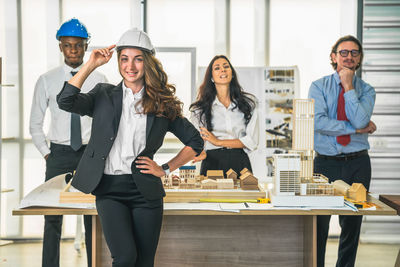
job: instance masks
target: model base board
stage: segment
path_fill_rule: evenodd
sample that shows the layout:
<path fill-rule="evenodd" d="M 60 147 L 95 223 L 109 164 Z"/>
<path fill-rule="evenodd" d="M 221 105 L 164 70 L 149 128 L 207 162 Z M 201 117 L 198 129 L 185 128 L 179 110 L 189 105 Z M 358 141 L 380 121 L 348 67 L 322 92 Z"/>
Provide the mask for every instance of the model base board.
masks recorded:
<path fill-rule="evenodd" d="M 223 199 L 251 199 L 266 198 L 266 193 L 262 190 L 252 190 L 230 189 L 209 189 L 211 190 L 203 189 L 166 189 L 166 197 L 164 197 L 164 203 L 179 202 L 200 202 L 200 199 L 204 198 Z M 60 192 L 60 203 L 95 203 L 95 196 L 89 194 L 85 194 L 81 192 Z"/>

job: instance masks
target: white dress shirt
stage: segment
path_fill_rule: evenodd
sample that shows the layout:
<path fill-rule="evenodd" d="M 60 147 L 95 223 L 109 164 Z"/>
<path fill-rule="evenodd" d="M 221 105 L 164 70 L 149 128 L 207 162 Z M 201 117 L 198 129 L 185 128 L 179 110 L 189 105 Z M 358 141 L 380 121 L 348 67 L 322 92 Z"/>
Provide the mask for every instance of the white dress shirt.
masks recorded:
<path fill-rule="evenodd" d="M 256 149 L 257 149 L 259 137 L 259 132 L 258 111 L 257 104 L 252 113 L 252 117 L 246 126 L 244 115 L 238 108 L 233 109 L 235 105 L 231 102 L 227 109 L 216 97 L 212 105 L 212 112 L 211 116 L 212 132 L 219 140 L 234 139 L 239 139 L 245 147 L 244 149 L 247 153 Z M 208 128 L 202 123 L 200 123 L 200 117 L 199 119 L 200 111 L 196 110 L 191 113 L 191 121 L 195 127 L 199 130 L 199 127 L 203 127 Z M 217 149 L 222 147 L 215 146 L 206 140 L 204 147 L 204 150 Z M 256 99 L 253 100 L 257 103 Z"/>
<path fill-rule="evenodd" d="M 144 87 L 134 95 L 131 89 L 125 86 L 124 82 L 122 82 L 123 94 L 122 110 L 121 117 L 116 138 L 106 160 L 104 173 L 110 175 L 132 174 L 131 165 L 133 161 L 146 146 L 146 133 L 147 115 L 142 113 L 143 108 L 140 102 L 142 99 L 144 92 Z"/>
<path fill-rule="evenodd" d="M 40 76 L 35 86 L 31 110 L 29 130 L 32 137 L 33 142 L 42 155 L 44 156 L 50 153 L 49 146 L 46 139 L 53 143 L 65 145 L 70 145 L 70 135 L 71 113 L 59 109 L 58 105 L 56 101 L 56 97 L 63 87 L 65 81 L 68 81 L 72 76 L 71 71 L 78 71 L 81 67 L 74 69 L 64 64 Z M 106 76 L 96 71 L 91 73 L 82 86 L 81 90 L 84 94 L 94 88 L 97 83 L 107 82 Z M 91 118 L 87 116 L 82 116 L 81 121 L 82 144 L 87 144 L 89 140 L 91 131 Z M 47 108 L 50 110 L 50 124 L 49 131 L 46 137 L 43 127 L 43 123 Z"/>

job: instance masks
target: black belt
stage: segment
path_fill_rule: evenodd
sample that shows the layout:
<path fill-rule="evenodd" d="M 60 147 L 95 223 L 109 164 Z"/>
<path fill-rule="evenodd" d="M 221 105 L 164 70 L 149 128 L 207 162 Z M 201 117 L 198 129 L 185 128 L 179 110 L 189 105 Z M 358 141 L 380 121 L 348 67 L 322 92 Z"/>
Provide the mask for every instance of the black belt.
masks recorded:
<path fill-rule="evenodd" d="M 361 151 L 350 153 L 344 153 L 333 156 L 322 155 L 317 152 L 316 153 L 316 157 L 329 160 L 346 161 L 350 160 L 366 155 L 368 155 L 368 151 L 367 150 L 363 150 Z"/>
<path fill-rule="evenodd" d="M 50 149 L 57 149 L 65 151 L 68 150 L 66 151 L 72 150 L 71 146 L 69 145 L 58 144 L 56 143 L 50 142 Z M 84 150 L 86 148 L 87 144 L 82 144 L 81 148 L 77 151 L 83 150 L 82 149 Z"/>

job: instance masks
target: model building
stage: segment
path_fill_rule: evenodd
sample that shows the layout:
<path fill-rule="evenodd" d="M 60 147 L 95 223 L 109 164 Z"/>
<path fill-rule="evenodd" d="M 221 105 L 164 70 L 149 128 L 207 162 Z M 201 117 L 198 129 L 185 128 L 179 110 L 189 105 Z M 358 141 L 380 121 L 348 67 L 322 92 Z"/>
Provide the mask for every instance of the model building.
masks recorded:
<path fill-rule="evenodd" d="M 306 187 L 306 195 L 334 195 L 334 189 L 333 184 L 330 184 L 328 178 L 321 174 L 314 174 L 312 180 L 307 183 L 305 183 Z"/>
<path fill-rule="evenodd" d="M 241 175 L 247 172 L 248 172 L 250 171 L 246 168 L 243 168 L 240 172 Z"/>
<path fill-rule="evenodd" d="M 345 182 L 341 180 L 337 180 L 333 182 L 334 189 L 336 195 L 341 195 L 346 197 L 356 202 L 361 202 L 366 201 L 367 193 L 367 191 L 363 184 L 359 183 L 353 183 L 351 186 Z"/>
<path fill-rule="evenodd" d="M 258 180 L 255 176 L 254 178 L 253 174 L 246 168 L 241 171 L 240 182 L 240 186 L 242 190 L 258 190 Z"/>
<path fill-rule="evenodd" d="M 179 169 L 179 177 L 182 179 L 194 179 L 195 177 L 196 166 L 192 165 L 194 166 L 181 166 Z"/>
<path fill-rule="evenodd" d="M 310 99 L 296 99 L 293 103 L 293 112 L 292 116 L 293 126 L 293 133 L 292 150 L 287 154 L 278 154 L 274 155 L 274 189 L 271 197 L 271 201 L 274 206 L 316 206 L 320 205 L 331 206 L 344 206 L 343 197 L 334 196 L 334 190 L 333 185 L 329 183 L 329 179 L 322 175 L 313 173 L 314 139 L 314 100 Z"/>
<path fill-rule="evenodd" d="M 207 179 L 214 179 L 212 180 L 220 179 L 224 179 L 224 175 L 222 170 L 208 170 L 207 173 Z"/>
<path fill-rule="evenodd" d="M 300 170 L 301 172 L 300 156 L 296 154 L 275 154 L 274 157 L 274 169 L 275 167 L 274 176 L 274 185 L 275 183 L 274 192 L 275 195 L 294 195 L 300 193 Z"/>
<path fill-rule="evenodd" d="M 212 179 L 206 179 L 201 182 L 201 188 L 204 189 L 217 189 L 217 181 Z"/>
<path fill-rule="evenodd" d="M 234 189 L 234 183 L 232 179 L 218 179 L 216 180 L 217 184 L 217 189 Z"/>
<path fill-rule="evenodd" d="M 237 175 L 238 176 L 236 172 L 232 169 L 229 169 L 226 173 L 227 178 L 233 179 L 233 180 L 237 179 Z"/>

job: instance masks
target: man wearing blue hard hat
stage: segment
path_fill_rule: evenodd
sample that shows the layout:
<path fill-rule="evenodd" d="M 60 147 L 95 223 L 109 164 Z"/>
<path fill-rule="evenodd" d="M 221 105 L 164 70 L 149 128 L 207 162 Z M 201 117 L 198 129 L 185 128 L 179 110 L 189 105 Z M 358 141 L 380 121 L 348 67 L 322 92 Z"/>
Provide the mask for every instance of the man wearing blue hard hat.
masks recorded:
<path fill-rule="evenodd" d="M 45 179 L 46 181 L 58 175 L 74 171 L 77 166 L 84 151 L 91 134 L 91 119 L 87 116 L 81 117 L 77 114 L 72 114 L 59 109 L 56 101 L 56 97 L 63 87 L 65 81 L 68 81 L 81 67 L 90 36 L 85 26 L 77 19 L 74 18 L 62 24 L 56 34 L 56 38 L 59 42 L 60 51 L 63 55 L 64 61 L 62 65 L 47 72 L 40 76 L 36 84 L 32 104 L 30 119 L 30 131 L 34 144 L 43 156 L 46 161 L 46 172 Z M 60 243 L 62 223 L 62 216 L 45 216 L 45 221 L 43 242 L 42 267 L 59 267 Z M 86 249 L 88 261 L 88 266 L 91 266 L 91 216 L 84 216 Z M 87 92 L 98 83 L 102 83 L 107 81 L 105 76 L 98 72 L 93 72 L 84 83 L 82 89 Z M 51 117 L 49 130 L 46 136 L 43 128 L 43 124 L 46 111 L 49 107 Z"/>

